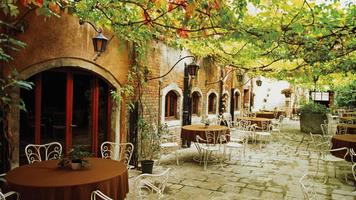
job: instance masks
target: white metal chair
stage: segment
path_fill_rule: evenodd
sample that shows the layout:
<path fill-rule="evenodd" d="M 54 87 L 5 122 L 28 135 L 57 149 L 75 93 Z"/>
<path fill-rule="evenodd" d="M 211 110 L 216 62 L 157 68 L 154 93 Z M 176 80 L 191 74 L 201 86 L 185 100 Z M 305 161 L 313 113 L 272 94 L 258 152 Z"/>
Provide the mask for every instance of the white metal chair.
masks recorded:
<path fill-rule="evenodd" d="M 102 158 L 107 159 L 119 160 L 119 161 L 123 160 L 127 167 L 127 169 L 129 169 L 133 168 L 133 167 L 129 165 L 134 149 L 134 147 L 132 143 L 118 143 L 106 141 L 101 144 L 101 152 Z"/>
<path fill-rule="evenodd" d="M 300 178 L 299 183 L 301 187 L 303 194 L 305 200 L 316 200 L 316 192 L 314 187 L 313 178 L 310 174 L 306 173 Z"/>
<path fill-rule="evenodd" d="M 336 170 L 335 163 L 338 162 L 345 162 L 345 159 L 346 157 L 349 153 L 349 149 L 345 147 L 334 149 L 330 149 L 331 147 L 330 142 L 327 141 L 325 142 L 324 138 L 320 135 L 310 133 L 310 134 L 314 148 L 314 149 L 318 154 L 317 166 L 317 170 L 316 174 L 318 174 L 319 168 L 319 160 L 326 162 L 326 167 L 327 167 L 329 162 L 333 163 L 334 173 L 335 178 L 336 176 Z M 335 152 L 337 151 L 345 151 L 345 154 L 342 159 L 331 154 L 331 152 Z M 328 177 L 328 175 L 325 180 L 325 182 L 327 181 Z M 318 142 L 318 140 L 320 141 L 322 142 Z M 328 174 L 327 172 L 326 170 L 326 174 Z M 345 178 L 346 180 L 346 175 Z"/>
<path fill-rule="evenodd" d="M 347 126 L 339 125 L 337 129 L 336 134 L 347 134 L 348 130 Z"/>
<path fill-rule="evenodd" d="M 356 162 L 356 153 L 354 149 L 352 147 L 351 149 L 350 147 L 349 152 L 351 159 L 351 161 L 354 165 Z"/>
<path fill-rule="evenodd" d="M 62 151 L 62 147 L 60 143 L 56 142 L 53 142 L 49 143 L 40 145 L 34 144 L 30 144 L 25 147 L 25 153 L 29 164 L 32 164 L 36 162 L 40 162 L 43 160 L 57 160 L 61 158 Z"/>
<path fill-rule="evenodd" d="M 222 167 L 222 163 L 219 155 L 221 149 L 222 149 L 219 143 L 218 136 L 219 132 L 216 132 L 212 131 L 210 132 L 206 132 L 206 139 L 201 138 L 198 134 L 196 137 L 196 142 L 195 144 L 197 148 L 200 155 L 200 161 L 203 161 L 204 167 L 204 171 L 205 169 L 206 171 L 208 162 L 213 153 L 216 153 L 220 162 L 220 163 Z"/>
<path fill-rule="evenodd" d="M 6 193 L 2 193 L 1 188 L 0 189 L 0 200 L 6 200 L 7 197 L 15 196 L 16 194 L 16 199 L 18 200 L 20 195 L 20 194 L 14 191 L 10 191 Z M 6 174 L 4 173 L 2 174 L 0 174 L 0 181 L 4 183 L 5 185 L 6 183 L 6 179 L 4 178 Z M 10 198 L 13 199 L 15 198 Z"/>
<path fill-rule="evenodd" d="M 262 147 L 262 145 L 264 142 L 266 146 L 267 142 L 269 142 L 271 135 L 272 125 L 268 125 L 267 123 L 267 128 L 263 128 L 262 131 L 257 131 L 255 132 L 256 138 L 256 143 L 258 139 L 260 143 L 260 150 Z M 264 126 L 265 125 L 261 126 L 264 127 Z"/>
<path fill-rule="evenodd" d="M 99 190 L 94 190 L 96 191 L 92 191 L 91 196 L 91 200 L 97 200 L 97 197 L 99 197 L 98 200 L 114 200 L 114 199 L 109 197 L 103 193 Z"/>
<path fill-rule="evenodd" d="M 166 187 L 170 172 L 170 167 L 163 172 L 159 174 L 142 174 L 138 176 L 134 179 L 134 191 L 135 199 L 137 200 L 150 199 L 154 200 L 159 199 L 163 199 L 163 195 L 165 187 Z"/>
<path fill-rule="evenodd" d="M 323 135 L 325 141 L 330 141 L 332 137 L 332 134 L 330 134 L 329 129 L 329 125 L 327 124 L 320 124 L 320 125 Z"/>
<path fill-rule="evenodd" d="M 177 165 L 179 165 L 179 160 L 178 153 L 179 145 L 175 136 L 176 135 L 170 134 L 164 134 L 166 135 L 161 135 L 160 142 L 160 153 L 158 162 L 158 166 L 160 163 L 162 152 L 162 151 L 169 150 L 174 150 L 175 154 L 176 160 Z"/>
<path fill-rule="evenodd" d="M 257 126 L 256 124 L 256 130 L 261 131 L 265 131 L 269 129 L 270 128 L 269 124 L 270 125 L 268 121 L 261 121 L 261 126 Z"/>
<path fill-rule="evenodd" d="M 224 138 L 226 141 L 227 142 L 223 145 L 229 150 L 229 160 L 231 160 L 232 151 L 235 150 L 236 152 L 239 150 L 240 161 L 242 157 L 241 155 L 243 155 L 244 160 L 245 159 L 246 151 L 247 136 L 244 134 L 239 134 L 239 132 L 238 131 L 234 131 L 229 133 L 231 134 L 226 134 L 222 137 L 222 141 Z"/>
<path fill-rule="evenodd" d="M 6 200 L 6 198 L 10 197 L 14 195 L 15 195 L 17 200 L 19 200 L 19 198 L 20 194 L 16 192 L 12 191 L 5 193 L 5 194 L 0 191 L 0 200 Z"/>
<path fill-rule="evenodd" d="M 355 162 L 352 166 L 352 168 L 351 168 L 354 179 L 356 182 L 356 164 Z M 352 194 L 356 195 L 356 191 L 355 191 L 353 192 L 352 193 Z"/>
<path fill-rule="evenodd" d="M 271 124 L 271 130 L 272 132 L 276 132 L 280 133 L 282 125 L 281 122 L 278 122 L 274 124 Z"/>

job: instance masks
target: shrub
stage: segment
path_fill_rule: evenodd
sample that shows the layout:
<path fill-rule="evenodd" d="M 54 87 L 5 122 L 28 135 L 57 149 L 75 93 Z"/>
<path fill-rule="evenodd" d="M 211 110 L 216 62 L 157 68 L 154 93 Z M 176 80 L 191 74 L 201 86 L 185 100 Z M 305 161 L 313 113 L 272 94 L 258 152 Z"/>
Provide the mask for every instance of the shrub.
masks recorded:
<path fill-rule="evenodd" d="M 324 105 L 318 103 L 312 102 L 308 102 L 310 103 L 307 103 L 303 105 L 299 108 L 299 112 L 302 113 L 310 113 L 312 112 L 323 113 L 325 114 L 329 112 L 329 109 Z"/>

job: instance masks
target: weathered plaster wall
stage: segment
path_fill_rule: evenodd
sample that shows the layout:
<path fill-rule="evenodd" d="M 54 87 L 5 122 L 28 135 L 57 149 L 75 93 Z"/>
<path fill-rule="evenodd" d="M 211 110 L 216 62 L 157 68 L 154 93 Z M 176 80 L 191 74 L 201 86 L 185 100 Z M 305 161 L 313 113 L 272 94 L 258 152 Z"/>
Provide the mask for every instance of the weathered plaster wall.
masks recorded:
<path fill-rule="evenodd" d="M 8 63 L 4 64 L 0 71 L 5 75 L 9 73 L 10 66 L 16 68 L 22 78 L 26 79 L 33 75 L 46 70 L 58 67 L 78 67 L 96 73 L 102 77 L 115 87 L 125 84 L 129 68 L 131 64 L 130 50 L 131 48 L 128 42 L 120 40 L 112 35 L 108 30 L 104 30 L 104 35 L 110 40 L 106 50 L 95 61 L 94 59 L 97 55 L 93 48 L 92 39 L 97 33 L 89 24 L 79 25 L 79 18 L 62 12 L 60 18 L 54 17 L 46 18 L 42 16 L 37 16 L 34 12 L 30 12 L 24 19 L 25 25 L 25 33 L 13 32 L 8 34 L 25 43 L 27 47 L 17 52 L 15 51 L 9 52 L 14 59 Z M 126 106 L 122 104 L 120 111 L 112 116 L 114 122 L 112 126 L 118 129 L 113 131 L 113 141 L 126 141 L 126 129 L 125 125 Z M 18 109 L 13 109 L 10 115 L 9 125 L 14 134 L 15 144 L 19 144 L 19 113 Z M 18 148 L 16 148 L 13 154 L 13 167 L 18 164 Z M 15 95 L 18 95 L 18 89 Z"/>
<path fill-rule="evenodd" d="M 54 17 L 46 18 L 37 15 L 33 12 L 25 17 L 26 24 L 25 33 L 16 33 L 15 37 L 26 44 L 26 48 L 18 52 L 12 52 L 11 54 L 15 59 L 8 64 L 17 68 L 19 72 L 45 61 L 61 58 L 79 58 L 103 67 L 103 68 L 112 73 L 115 78 L 122 84 L 126 81 L 128 69 L 130 63 L 129 58 L 128 43 L 124 41 L 121 41 L 115 37 L 109 42 L 107 50 L 98 57 L 96 61 L 93 61 L 96 55 L 93 49 L 92 38 L 97 34 L 89 24 L 79 25 L 79 20 L 77 17 L 63 13 L 60 18 Z M 108 30 L 104 30 L 104 35 L 109 39 L 113 36 Z"/>

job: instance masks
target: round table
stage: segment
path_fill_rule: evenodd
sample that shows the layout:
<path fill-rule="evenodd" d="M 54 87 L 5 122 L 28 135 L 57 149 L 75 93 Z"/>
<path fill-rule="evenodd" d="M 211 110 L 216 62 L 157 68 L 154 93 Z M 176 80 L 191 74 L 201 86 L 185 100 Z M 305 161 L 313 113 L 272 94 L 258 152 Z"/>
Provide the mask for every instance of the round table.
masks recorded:
<path fill-rule="evenodd" d="M 57 167 L 58 160 L 54 160 L 39 162 L 29 165 L 24 165 L 9 171 L 5 177 L 11 190 L 19 192 L 21 200 L 89 200 L 92 191 L 98 189 L 115 200 L 124 200 L 129 190 L 128 181 L 128 174 L 126 166 L 123 162 L 112 160 L 97 158 L 89 158 L 90 169 L 81 169 L 77 170 L 67 169 L 61 169 Z"/>
<path fill-rule="evenodd" d="M 334 135 L 331 140 L 332 144 L 332 149 L 342 148 L 343 147 L 352 148 L 356 150 L 356 135 L 345 134 L 343 135 Z M 346 152 L 347 151 L 339 151 L 335 152 L 330 152 L 335 156 L 336 156 L 340 158 L 343 158 Z M 350 155 L 346 155 L 346 160 L 350 161 L 351 160 Z"/>
<path fill-rule="evenodd" d="M 262 123 L 263 121 L 267 121 L 268 125 L 271 123 L 272 119 L 265 118 L 253 117 L 238 117 L 235 119 L 240 120 L 244 120 L 249 121 L 252 123 L 250 124 L 255 124 L 259 127 L 262 127 Z"/>
<path fill-rule="evenodd" d="M 275 116 L 274 112 L 257 112 L 256 115 L 257 118 L 266 118 L 271 119 L 275 118 Z"/>
<path fill-rule="evenodd" d="M 347 127 L 347 134 L 356 134 L 356 124 L 337 124 L 337 131 L 339 131 L 339 129 L 341 126 L 346 127 Z"/>
<path fill-rule="evenodd" d="M 215 125 L 209 125 L 207 128 L 205 125 L 199 124 L 195 124 L 197 125 L 187 125 L 182 127 L 181 130 L 181 138 L 188 141 L 195 142 L 196 142 L 196 135 L 199 135 L 202 139 L 206 139 L 206 132 L 209 131 L 215 131 L 228 134 L 230 133 L 230 131 L 229 127 L 225 126 Z"/>

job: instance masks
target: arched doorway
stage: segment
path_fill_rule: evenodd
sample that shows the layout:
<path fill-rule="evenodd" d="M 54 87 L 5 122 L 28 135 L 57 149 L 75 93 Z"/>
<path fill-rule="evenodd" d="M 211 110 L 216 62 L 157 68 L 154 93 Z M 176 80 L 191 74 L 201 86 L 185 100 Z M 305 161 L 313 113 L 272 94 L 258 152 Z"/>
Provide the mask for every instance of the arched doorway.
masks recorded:
<path fill-rule="evenodd" d="M 34 83 L 34 89 L 30 91 L 21 90 L 20 95 L 27 107 L 27 112 L 20 112 L 20 164 L 26 163 L 24 151 L 25 146 L 30 143 L 40 144 L 55 141 L 60 142 L 64 148 L 65 153 L 69 151 L 73 145 L 82 145 L 96 156 L 100 150 L 100 144 L 104 141 L 110 139 L 111 127 L 111 104 L 110 91 L 112 86 L 96 74 L 82 69 L 69 67 L 61 67 L 52 69 L 38 73 L 30 77 L 28 80 Z"/>

